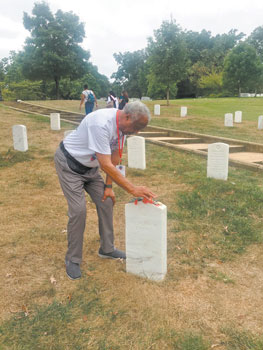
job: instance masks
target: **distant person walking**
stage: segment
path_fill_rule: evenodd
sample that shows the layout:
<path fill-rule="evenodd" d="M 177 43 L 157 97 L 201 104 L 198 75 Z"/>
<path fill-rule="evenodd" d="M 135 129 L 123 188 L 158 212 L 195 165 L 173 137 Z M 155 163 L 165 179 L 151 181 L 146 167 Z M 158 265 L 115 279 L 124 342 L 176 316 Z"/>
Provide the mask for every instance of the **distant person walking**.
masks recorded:
<path fill-rule="evenodd" d="M 110 91 L 108 95 L 107 102 L 107 108 L 117 108 L 118 110 L 119 105 L 118 100 L 114 92 L 112 91 Z"/>
<path fill-rule="evenodd" d="M 85 104 L 85 111 L 86 115 L 87 115 L 92 112 L 94 107 L 94 102 L 96 105 L 96 107 L 98 107 L 97 102 L 97 100 L 94 92 L 93 91 L 88 89 L 88 85 L 86 83 L 84 86 L 84 89 L 81 95 L 81 100 L 79 109 L 81 110 L 81 107 L 84 102 Z"/>
<path fill-rule="evenodd" d="M 119 99 L 119 108 L 117 109 L 121 110 L 123 109 L 127 102 L 128 104 L 129 100 L 128 94 L 126 90 L 124 90 L 123 89 L 122 94 Z"/>

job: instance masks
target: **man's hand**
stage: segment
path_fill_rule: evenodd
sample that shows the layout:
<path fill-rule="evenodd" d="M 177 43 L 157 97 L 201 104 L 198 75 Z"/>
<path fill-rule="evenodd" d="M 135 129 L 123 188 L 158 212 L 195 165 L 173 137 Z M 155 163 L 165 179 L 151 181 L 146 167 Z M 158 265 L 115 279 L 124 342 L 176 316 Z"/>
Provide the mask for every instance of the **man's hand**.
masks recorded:
<path fill-rule="evenodd" d="M 103 203 L 106 199 L 106 198 L 110 197 L 112 199 L 113 203 L 114 206 L 115 202 L 115 196 L 114 192 L 112 188 L 105 188 L 104 193 L 104 195 L 102 199 Z"/>
<path fill-rule="evenodd" d="M 157 197 L 151 190 L 144 186 L 135 186 L 135 188 L 132 194 L 135 197 L 142 197 L 147 199 L 150 200 Z"/>

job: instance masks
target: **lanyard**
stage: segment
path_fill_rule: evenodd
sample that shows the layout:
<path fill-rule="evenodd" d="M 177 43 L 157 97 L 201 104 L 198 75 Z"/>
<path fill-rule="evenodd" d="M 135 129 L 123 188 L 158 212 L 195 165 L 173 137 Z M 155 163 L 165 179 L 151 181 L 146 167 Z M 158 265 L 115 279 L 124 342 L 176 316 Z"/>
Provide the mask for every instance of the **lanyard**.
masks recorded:
<path fill-rule="evenodd" d="M 120 161 L 120 165 L 122 161 L 122 155 L 124 143 L 124 134 L 122 137 L 122 146 L 120 146 L 120 141 L 119 126 L 119 115 L 120 111 L 118 109 L 116 116 L 117 133 L 118 137 L 118 145 L 119 151 Z"/>

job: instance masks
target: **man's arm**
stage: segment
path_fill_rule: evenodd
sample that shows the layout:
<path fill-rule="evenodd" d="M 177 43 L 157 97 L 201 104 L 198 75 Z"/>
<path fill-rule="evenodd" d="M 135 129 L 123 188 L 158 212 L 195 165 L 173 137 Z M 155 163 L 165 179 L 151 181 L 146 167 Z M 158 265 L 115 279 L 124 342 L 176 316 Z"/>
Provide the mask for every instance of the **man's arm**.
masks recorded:
<path fill-rule="evenodd" d="M 81 100 L 79 108 L 81 111 L 81 107 L 84 102 L 85 98 L 85 95 L 83 94 L 81 94 Z"/>
<path fill-rule="evenodd" d="M 113 156 L 114 160 L 113 158 L 114 163 L 117 159 L 117 155 L 114 151 L 113 155 L 107 155 L 98 153 L 96 153 L 97 158 L 100 164 L 102 170 L 107 174 L 107 178 L 108 184 L 111 184 L 111 179 L 126 191 L 131 194 L 135 197 L 142 197 L 146 198 L 150 200 L 156 196 L 151 190 L 144 186 L 136 186 L 134 185 L 123 176 L 122 175 L 119 170 L 118 171 L 112 161 L 112 156 Z"/>

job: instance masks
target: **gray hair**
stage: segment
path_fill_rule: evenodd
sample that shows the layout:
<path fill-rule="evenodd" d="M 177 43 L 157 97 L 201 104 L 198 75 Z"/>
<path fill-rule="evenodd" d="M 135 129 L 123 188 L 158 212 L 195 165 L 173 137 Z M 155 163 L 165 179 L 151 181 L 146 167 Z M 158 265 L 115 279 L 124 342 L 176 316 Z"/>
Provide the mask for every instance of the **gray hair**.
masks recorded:
<path fill-rule="evenodd" d="M 140 120 L 141 116 L 147 116 L 148 120 L 148 123 L 151 119 L 151 117 L 150 112 L 147 106 L 141 102 L 139 101 L 134 101 L 136 102 L 127 103 L 124 108 L 123 111 L 127 114 L 131 115 L 131 119 L 134 121 Z"/>

